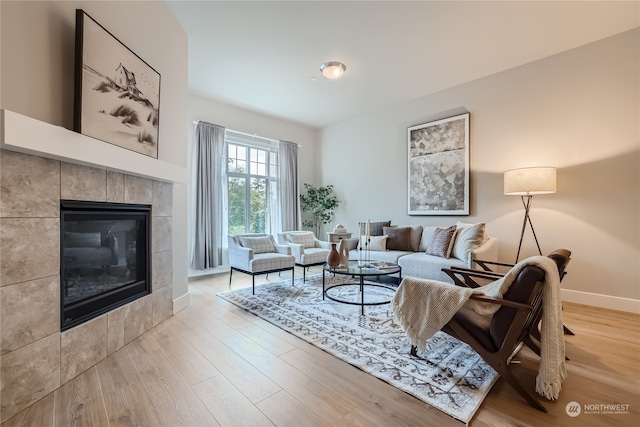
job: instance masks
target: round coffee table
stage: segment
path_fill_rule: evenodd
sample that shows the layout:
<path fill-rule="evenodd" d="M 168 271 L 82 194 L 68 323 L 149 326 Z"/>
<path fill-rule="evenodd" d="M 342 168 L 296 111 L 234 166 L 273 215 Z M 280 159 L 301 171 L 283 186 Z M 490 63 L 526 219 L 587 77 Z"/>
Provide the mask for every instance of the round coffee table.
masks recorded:
<path fill-rule="evenodd" d="M 365 278 L 380 276 L 387 276 L 398 273 L 400 280 L 402 268 L 398 265 L 393 263 L 385 263 L 385 268 L 378 268 L 373 264 L 369 264 L 364 266 L 360 266 L 358 261 L 349 261 L 348 266 L 340 268 L 331 268 L 325 263 L 323 267 L 323 301 L 326 297 L 332 300 L 341 303 L 361 306 L 361 314 L 364 315 L 364 307 L 369 306 L 387 304 L 391 300 L 365 302 L 365 289 L 378 287 L 394 291 L 397 289 L 382 283 L 364 283 Z M 351 286 L 359 286 L 360 300 L 359 302 L 344 300 L 328 294 L 329 289 L 341 287 L 348 287 Z M 359 277 L 359 282 L 338 284 L 330 286 L 325 286 L 325 275 L 327 272 L 332 274 L 347 275 L 354 277 Z"/>

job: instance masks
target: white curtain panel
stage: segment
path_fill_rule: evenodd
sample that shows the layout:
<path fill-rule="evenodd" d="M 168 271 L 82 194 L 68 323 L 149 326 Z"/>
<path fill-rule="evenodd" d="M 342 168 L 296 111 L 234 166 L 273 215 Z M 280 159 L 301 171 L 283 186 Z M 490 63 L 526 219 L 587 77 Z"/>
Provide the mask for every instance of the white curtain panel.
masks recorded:
<path fill-rule="evenodd" d="M 192 163 L 192 190 L 191 205 L 193 232 L 191 255 L 191 268 L 197 270 L 203 270 L 219 266 L 222 262 L 223 237 L 225 220 L 226 186 L 226 162 L 225 127 L 204 122 L 198 122 L 195 130 Z"/>
<path fill-rule="evenodd" d="M 279 159 L 280 195 L 281 230 L 276 230 L 273 232 L 283 231 L 301 230 L 301 216 L 299 194 L 298 171 L 298 145 L 294 143 L 286 141 L 279 141 Z"/>

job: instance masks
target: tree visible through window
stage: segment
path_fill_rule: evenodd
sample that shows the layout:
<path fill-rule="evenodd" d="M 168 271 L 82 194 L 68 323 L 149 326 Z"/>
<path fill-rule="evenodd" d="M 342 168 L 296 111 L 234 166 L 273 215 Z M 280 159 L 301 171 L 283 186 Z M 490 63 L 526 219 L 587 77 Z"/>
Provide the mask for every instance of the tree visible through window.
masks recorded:
<path fill-rule="evenodd" d="M 232 142 L 228 142 L 228 230 L 228 234 L 234 234 L 250 232 L 255 233 L 271 233 L 270 226 L 270 205 L 272 200 L 276 200 L 278 167 L 277 166 L 277 151 L 273 148 L 267 148 Z"/>

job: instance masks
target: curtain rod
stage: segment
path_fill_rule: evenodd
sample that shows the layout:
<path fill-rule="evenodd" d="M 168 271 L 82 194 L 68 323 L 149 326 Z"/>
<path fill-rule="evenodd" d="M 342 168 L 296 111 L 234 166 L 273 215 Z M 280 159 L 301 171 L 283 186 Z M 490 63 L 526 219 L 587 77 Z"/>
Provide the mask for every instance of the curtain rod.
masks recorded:
<path fill-rule="evenodd" d="M 280 142 L 277 140 L 273 139 L 259 136 L 255 134 L 251 134 L 243 132 L 225 128 L 225 131 L 231 132 L 240 135 L 252 138 L 257 138 L 265 140 L 272 142 Z M 198 120 L 194 120 L 193 123 L 195 125 L 202 121 Z M 297 144 L 297 145 L 300 149 L 302 146 L 301 144 Z M 205 123 L 209 123 L 204 121 L 203 121 Z"/>

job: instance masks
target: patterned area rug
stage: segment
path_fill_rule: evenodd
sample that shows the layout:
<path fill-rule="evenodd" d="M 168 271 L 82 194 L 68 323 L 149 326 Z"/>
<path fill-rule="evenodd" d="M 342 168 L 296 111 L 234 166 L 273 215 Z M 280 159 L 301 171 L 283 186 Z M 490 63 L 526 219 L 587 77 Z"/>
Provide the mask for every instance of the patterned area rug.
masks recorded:
<path fill-rule="evenodd" d="M 218 293 L 219 296 L 376 377 L 408 393 L 453 417 L 468 424 L 498 377 L 494 370 L 481 359 L 470 347 L 445 333 L 439 332 L 428 341 L 426 353 L 419 353 L 420 359 L 409 356 L 410 342 L 395 318 L 389 304 L 367 306 L 363 317 L 360 307 L 322 299 L 322 274 L 307 277 L 306 285 L 299 279 L 295 279 L 295 286 L 291 286 L 291 280 L 256 287 L 255 295 L 251 295 L 251 288 L 228 292 Z M 328 291 L 332 296 L 340 299 L 359 301 L 359 286 L 341 286 Z M 365 291 L 365 301 L 389 301 L 394 291 L 380 287 L 367 287 Z M 327 277 L 327 286 L 345 283 L 345 276 Z"/>

